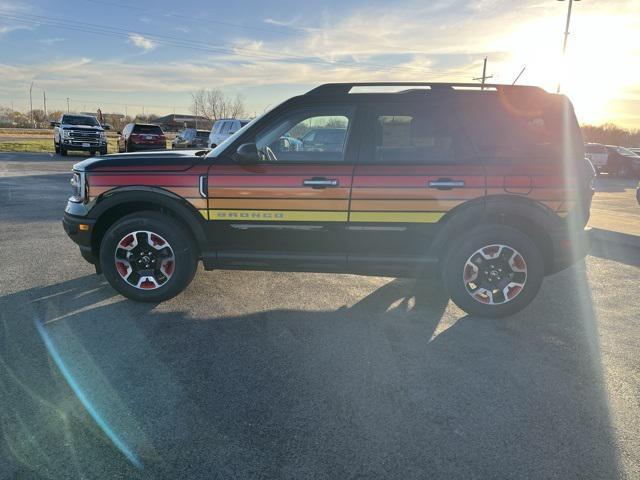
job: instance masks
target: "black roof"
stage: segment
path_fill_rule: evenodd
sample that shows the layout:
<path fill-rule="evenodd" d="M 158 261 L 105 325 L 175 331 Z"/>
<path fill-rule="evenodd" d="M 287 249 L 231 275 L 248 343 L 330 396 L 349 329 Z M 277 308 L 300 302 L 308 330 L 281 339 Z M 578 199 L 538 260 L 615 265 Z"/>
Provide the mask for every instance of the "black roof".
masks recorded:
<path fill-rule="evenodd" d="M 429 87 L 430 90 L 446 91 L 465 90 L 488 91 L 495 91 L 506 90 L 504 91 L 527 90 L 547 93 L 539 87 L 532 86 L 497 84 L 459 83 L 425 82 L 362 82 L 360 83 L 329 83 L 321 85 L 309 91 L 306 95 L 338 95 L 349 94 L 353 88 L 360 87 Z M 368 94 L 382 93 L 387 94 L 401 94 L 424 89 L 409 88 L 398 92 L 365 92 Z"/>

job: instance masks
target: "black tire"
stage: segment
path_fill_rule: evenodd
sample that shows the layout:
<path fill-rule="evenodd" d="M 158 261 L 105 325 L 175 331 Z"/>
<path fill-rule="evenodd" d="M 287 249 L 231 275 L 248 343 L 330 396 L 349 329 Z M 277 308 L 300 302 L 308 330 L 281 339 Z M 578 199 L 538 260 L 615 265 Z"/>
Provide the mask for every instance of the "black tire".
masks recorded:
<path fill-rule="evenodd" d="M 444 259 L 442 274 L 445 287 L 454 303 L 467 313 L 480 317 L 491 318 L 500 318 L 512 315 L 522 310 L 534 299 L 540 288 L 544 275 L 544 263 L 541 253 L 533 241 L 517 229 L 499 224 L 490 224 L 470 230 L 464 237 L 453 243 Z M 492 293 L 491 299 L 496 300 L 496 304 L 483 303 L 474 297 L 467 288 L 467 283 L 464 278 L 466 274 L 467 261 L 474 258 L 474 252 L 492 245 L 502 245 L 508 248 L 503 250 L 505 257 L 509 257 L 512 250 L 520 254 L 525 263 L 526 271 L 523 285 L 510 301 L 500 293 Z M 487 260 L 481 257 L 480 262 L 488 261 L 496 268 L 490 271 L 497 272 L 497 264 L 502 259 L 492 260 Z M 474 294 L 482 296 L 473 290 Z M 505 269 L 509 273 L 517 274 Z M 496 277 L 491 277 L 494 282 Z M 501 298 L 505 303 L 500 303 Z M 508 294 L 512 292 L 510 287 Z"/>
<path fill-rule="evenodd" d="M 59 152 L 61 156 L 67 156 L 68 154 L 68 153 L 67 149 L 63 146 L 61 145 L 59 148 Z"/>
<path fill-rule="evenodd" d="M 211 148 L 213 149 L 216 148 L 217 145 L 215 144 L 211 144 Z"/>
<path fill-rule="evenodd" d="M 108 148 L 105 146 L 100 149 L 100 155 L 107 155 L 108 151 Z"/>
<path fill-rule="evenodd" d="M 96 155 L 96 151 L 94 150 L 92 150 L 89 152 L 90 156 L 94 156 Z"/>
<path fill-rule="evenodd" d="M 100 262 L 103 273 L 113 288 L 129 299 L 142 302 L 161 302 L 174 297 L 186 288 L 192 280 L 196 272 L 198 259 L 197 248 L 189 233 L 183 226 L 168 215 L 150 211 L 142 211 L 125 216 L 116 222 L 106 231 L 100 246 Z M 173 253 L 174 263 L 172 275 L 162 284 L 156 288 L 147 290 L 138 288 L 125 280 L 118 271 L 115 258 L 116 249 L 121 241 L 129 234 L 138 231 L 148 231 L 158 235 L 168 243 Z"/>
<path fill-rule="evenodd" d="M 131 149 L 128 142 L 126 140 L 124 143 L 124 153 L 133 152 L 133 149 Z"/>
<path fill-rule="evenodd" d="M 56 154 L 60 153 L 60 148 L 57 142 L 56 143 L 54 139 L 54 150 Z"/>

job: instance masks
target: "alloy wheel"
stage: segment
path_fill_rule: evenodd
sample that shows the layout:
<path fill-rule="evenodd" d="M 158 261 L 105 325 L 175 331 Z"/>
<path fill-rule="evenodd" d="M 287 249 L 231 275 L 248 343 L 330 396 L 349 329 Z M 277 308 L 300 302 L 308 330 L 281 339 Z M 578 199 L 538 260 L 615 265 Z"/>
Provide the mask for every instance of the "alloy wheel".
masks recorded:
<path fill-rule="evenodd" d="M 527 278 L 527 265 L 522 255 L 512 247 L 500 244 L 494 244 L 485 246 L 475 251 L 467 260 L 463 269 L 463 280 L 466 290 L 473 299 L 483 304 L 498 305 L 510 302 L 520 294 L 524 288 Z"/>
<path fill-rule="evenodd" d="M 174 252 L 169 243 L 161 236 L 153 232 L 141 230 L 129 233 L 122 238 L 116 246 L 114 258 L 116 269 L 121 278 L 130 285 L 136 288 L 144 290 L 153 290 L 159 288 L 167 283 L 175 271 L 175 257 Z"/>

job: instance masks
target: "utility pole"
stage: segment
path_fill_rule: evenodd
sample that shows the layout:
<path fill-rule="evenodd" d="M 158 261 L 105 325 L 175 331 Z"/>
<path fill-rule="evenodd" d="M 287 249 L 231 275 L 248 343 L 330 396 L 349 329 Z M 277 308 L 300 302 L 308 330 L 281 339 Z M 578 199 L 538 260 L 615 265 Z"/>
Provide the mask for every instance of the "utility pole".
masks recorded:
<path fill-rule="evenodd" d="M 69 104 L 70 98 L 68 97 L 66 97 L 67 107 L 67 112 L 70 113 L 70 102 Z"/>
<path fill-rule="evenodd" d="M 46 97 L 46 91 L 43 90 L 43 97 L 44 115 L 45 119 L 47 118 L 47 114 Z"/>
<path fill-rule="evenodd" d="M 572 5 L 573 1 L 581 1 L 579 0 L 569 0 L 568 4 L 568 8 L 564 36 L 562 53 L 562 57 L 563 63 L 565 58 L 568 39 L 570 22 L 572 10 Z M 561 93 L 560 92 L 561 85 L 559 80 L 557 88 L 557 93 Z M 557 0 L 560 1 L 566 1 L 564 0 Z"/>
<path fill-rule="evenodd" d="M 486 80 L 493 77 L 492 75 L 488 76 L 486 74 L 487 61 L 487 57 L 485 57 L 483 63 L 483 70 L 482 75 L 483 76 L 472 79 L 476 81 L 481 79 L 481 89 L 484 89 L 485 84 Z"/>
<path fill-rule="evenodd" d="M 32 90 L 34 82 L 32 80 L 29 91 L 30 107 L 30 117 L 32 128 L 34 125 L 33 113 L 32 94 Z"/>

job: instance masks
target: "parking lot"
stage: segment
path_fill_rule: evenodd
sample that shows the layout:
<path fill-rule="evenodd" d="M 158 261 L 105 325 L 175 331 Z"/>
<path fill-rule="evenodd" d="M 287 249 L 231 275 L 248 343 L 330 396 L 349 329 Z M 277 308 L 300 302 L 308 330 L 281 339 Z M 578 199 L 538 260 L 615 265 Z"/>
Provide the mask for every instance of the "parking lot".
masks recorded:
<path fill-rule="evenodd" d="M 0 478 L 431 478 L 638 478 L 640 474 L 640 296 L 640 250 L 613 242 L 598 242 L 584 262 L 546 279 L 538 297 L 524 312 L 504 320 L 479 319 L 466 315 L 449 301 L 438 284 L 428 281 L 344 275 L 257 272 L 201 271 L 182 295 L 161 305 L 137 304 L 120 297 L 80 256 L 77 247 L 64 235 L 60 220 L 69 190 L 69 170 L 77 157 L 66 160 L 46 154 L 0 154 L 0 392 L 3 441 Z M 640 209 L 635 200 L 632 181 L 600 178 L 591 224 L 601 229 L 639 235 Z"/>

